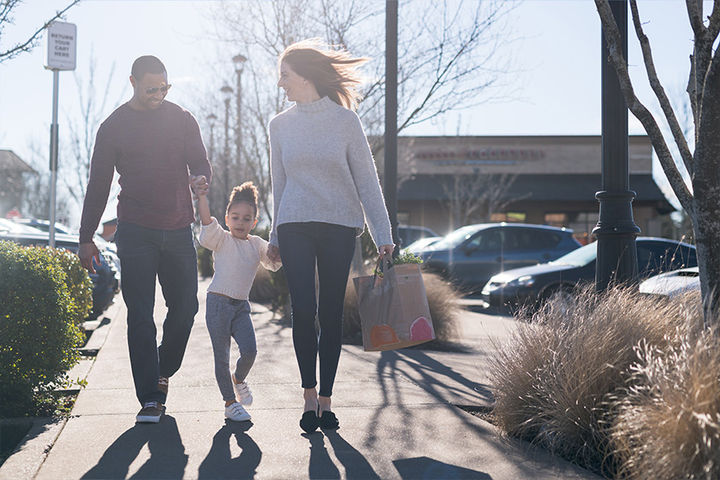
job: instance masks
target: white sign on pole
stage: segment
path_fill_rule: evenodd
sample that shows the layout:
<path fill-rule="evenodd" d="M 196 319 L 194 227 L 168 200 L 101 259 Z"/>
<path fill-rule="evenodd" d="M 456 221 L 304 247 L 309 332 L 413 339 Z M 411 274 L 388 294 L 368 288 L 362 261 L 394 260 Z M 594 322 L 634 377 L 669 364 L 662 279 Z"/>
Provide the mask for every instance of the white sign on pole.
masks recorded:
<path fill-rule="evenodd" d="M 76 50 L 77 30 L 75 24 L 60 22 L 52 22 L 48 27 L 48 45 L 47 68 L 61 70 L 75 70 L 76 66 Z"/>

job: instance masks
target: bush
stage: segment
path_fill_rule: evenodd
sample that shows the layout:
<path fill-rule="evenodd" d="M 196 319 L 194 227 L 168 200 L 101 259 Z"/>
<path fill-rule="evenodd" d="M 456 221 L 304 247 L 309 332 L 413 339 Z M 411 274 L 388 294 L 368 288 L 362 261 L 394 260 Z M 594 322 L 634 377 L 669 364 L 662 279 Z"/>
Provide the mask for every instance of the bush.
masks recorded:
<path fill-rule="evenodd" d="M 618 414 L 611 431 L 614 453 L 618 459 L 622 476 L 634 479 L 720 479 L 720 339 L 710 331 L 697 336 L 682 334 L 680 343 L 667 353 L 643 343 L 639 350 L 639 362 L 632 367 L 633 375 L 631 386 L 618 397 Z"/>
<path fill-rule="evenodd" d="M 21 416 L 35 413 L 38 406 L 46 402 L 48 393 L 53 387 L 67 383 L 67 372 L 77 361 L 78 355 L 74 347 L 81 344 L 83 337 L 78 325 L 91 310 L 91 284 L 88 274 L 83 270 L 75 256 L 62 251 L 37 247 L 21 247 L 11 242 L 0 242 L 0 417 Z"/>
<path fill-rule="evenodd" d="M 212 251 L 198 244 L 197 247 L 197 255 L 198 269 L 199 273 L 202 278 L 208 278 L 213 276 L 214 272 L 213 262 Z"/>
<path fill-rule="evenodd" d="M 557 297 L 550 300 L 532 318 L 530 323 L 520 324 L 515 334 L 499 350 L 491 372 L 495 403 L 494 413 L 499 425 L 505 432 L 541 445 L 562 456 L 594 470 L 613 473 L 615 467 L 610 448 L 609 429 L 615 414 L 615 402 L 631 377 L 631 366 L 637 361 L 636 346 L 642 342 L 654 348 L 665 349 L 678 346 L 678 334 L 685 333 L 695 310 L 682 303 L 658 300 L 624 288 L 616 288 L 604 294 L 595 293 L 591 285 L 571 299 Z"/>

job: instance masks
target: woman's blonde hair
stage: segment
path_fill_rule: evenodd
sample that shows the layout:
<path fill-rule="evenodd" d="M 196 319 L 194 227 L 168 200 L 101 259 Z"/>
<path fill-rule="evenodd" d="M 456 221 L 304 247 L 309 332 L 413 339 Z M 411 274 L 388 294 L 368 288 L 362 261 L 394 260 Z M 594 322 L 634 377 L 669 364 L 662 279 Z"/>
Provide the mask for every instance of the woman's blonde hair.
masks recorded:
<path fill-rule="evenodd" d="M 370 58 L 362 57 L 354 57 L 346 50 L 333 50 L 319 39 L 307 39 L 288 46 L 280 56 L 279 63 L 284 62 L 298 75 L 312 82 L 321 97 L 327 96 L 336 103 L 348 109 L 355 110 L 361 98 L 358 88 L 362 81 L 362 77 L 358 71 L 358 67 L 367 62 Z"/>

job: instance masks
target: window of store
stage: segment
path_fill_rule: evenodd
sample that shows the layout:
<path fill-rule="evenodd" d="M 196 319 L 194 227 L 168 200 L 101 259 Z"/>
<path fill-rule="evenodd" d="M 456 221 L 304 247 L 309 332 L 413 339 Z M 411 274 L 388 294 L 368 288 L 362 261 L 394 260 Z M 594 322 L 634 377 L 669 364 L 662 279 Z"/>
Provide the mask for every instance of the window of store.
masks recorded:
<path fill-rule="evenodd" d="M 495 222 L 522 223 L 526 221 L 526 212 L 508 212 L 506 213 L 495 213 L 491 214 L 490 221 Z"/>

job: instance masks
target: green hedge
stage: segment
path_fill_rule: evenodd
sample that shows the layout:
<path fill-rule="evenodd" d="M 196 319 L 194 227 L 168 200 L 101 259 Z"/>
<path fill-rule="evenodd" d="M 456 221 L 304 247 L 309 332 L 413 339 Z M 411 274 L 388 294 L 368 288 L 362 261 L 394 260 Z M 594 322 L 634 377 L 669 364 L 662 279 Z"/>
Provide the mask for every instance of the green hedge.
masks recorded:
<path fill-rule="evenodd" d="M 38 406 L 46 402 L 49 393 L 53 387 L 67 383 L 67 371 L 79 360 L 75 347 L 82 343 L 83 336 L 79 326 L 92 309 L 92 283 L 87 273 L 80 265 L 76 256 L 66 251 L 37 247 L 22 247 L 10 242 L 0 242 L 0 417 L 31 415 L 37 413 Z"/>

